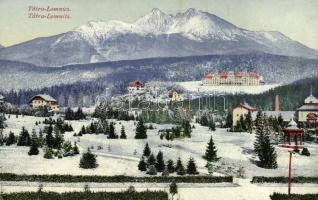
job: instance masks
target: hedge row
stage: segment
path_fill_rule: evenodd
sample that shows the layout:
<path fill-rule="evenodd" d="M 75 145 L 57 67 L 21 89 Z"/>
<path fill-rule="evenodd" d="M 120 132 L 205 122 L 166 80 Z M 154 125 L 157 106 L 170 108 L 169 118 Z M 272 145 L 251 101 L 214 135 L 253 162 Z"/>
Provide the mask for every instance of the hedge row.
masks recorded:
<path fill-rule="evenodd" d="M 277 193 L 273 193 L 275 194 L 270 195 L 271 200 L 317 200 L 318 198 L 318 194 L 290 194 L 292 195 Z"/>
<path fill-rule="evenodd" d="M 142 192 L 70 192 L 66 193 L 44 192 L 27 192 L 15 193 L 3 194 L 1 195 L 4 200 L 39 200 L 37 199 L 46 200 L 82 200 L 86 199 L 93 200 L 150 200 L 148 199 L 157 200 L 168 200 L 168 193 L 161 191 L 144 191 Z"/>
<path fill-rule="evenodd" d="M 270 177 L 258 176 L 254 176 L 251 182 L 254 183 L 288 183 L 288 177 Z M 295 183 L 318 183 L 318 178 L 317 176 L 313 177 L 307 177 L 299 176 L 297 177 L 292 177 L 292 182 Z"/>
<path fill-rule="evenodd" d="M 225 177 L 217 176 L 174 176 L 176 177 L 170 176 L 164 176 L 144 177 L 122 176 L 83 176 L 61 175 L 20 175 L 9 173 L 0 173 L 0 181 L 17 181 L 40 182 L 137 182 L 141 183 L 145 182 L 164 183 L 169 183 L 173 181 L 173 180 L 178 183 L 210 183 L 229 182 L 233 182 L 233 176 L 223 176 Z"/>

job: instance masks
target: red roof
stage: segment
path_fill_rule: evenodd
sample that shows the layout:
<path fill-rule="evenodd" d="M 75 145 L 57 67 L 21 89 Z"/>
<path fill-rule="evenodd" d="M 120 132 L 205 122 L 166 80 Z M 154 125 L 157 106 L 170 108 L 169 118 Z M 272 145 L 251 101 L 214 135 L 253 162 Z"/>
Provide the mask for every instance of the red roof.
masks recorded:
<path fill-rule="evenodd" d="M 234 73 L 235 77 L 241 78 L 242 76 L 242 72 L 236 72 Z"/>
<path fill-rule="evenodd" d="M 130 87 L 144 87 L 144 83 L 143 83 L 139 81 L 135 81 L 131 82 L 127 85 Z"/>
<path fill-rule="evenodd" d="M 211 73 L 209 73 L 203 77 L 205 78 L 203 79 L 212 79 L 213 75 L 214 74 L 210 72 Z"/>
<path fill-rule="evenodd" d="M 249 76 L 252 78 L 259 78 L 258 74 L 254 72 L 249 72 Z"/>
<path fill-rule="evenodd" d="M 219 72 L 220 79 L 221 78 L 227 78 L 228 74 L 227 72 Z"/>

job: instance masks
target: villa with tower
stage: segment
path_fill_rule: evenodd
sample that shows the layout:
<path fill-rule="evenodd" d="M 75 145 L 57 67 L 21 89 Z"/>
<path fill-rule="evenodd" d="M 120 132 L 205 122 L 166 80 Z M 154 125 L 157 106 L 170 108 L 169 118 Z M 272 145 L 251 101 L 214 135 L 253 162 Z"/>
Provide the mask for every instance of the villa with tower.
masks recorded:
<path fill-rule="evenodd" d="M 303 122 L 303 123 L 307 124 L 308 128 L 316 128 L 317 124 L 318 114 L 318 99 L 312 95 L 312 90 L 311 93 L 305 100 L 303 105 L 296 110 L 297 114 L 297 118 L 299 122 Z"/>

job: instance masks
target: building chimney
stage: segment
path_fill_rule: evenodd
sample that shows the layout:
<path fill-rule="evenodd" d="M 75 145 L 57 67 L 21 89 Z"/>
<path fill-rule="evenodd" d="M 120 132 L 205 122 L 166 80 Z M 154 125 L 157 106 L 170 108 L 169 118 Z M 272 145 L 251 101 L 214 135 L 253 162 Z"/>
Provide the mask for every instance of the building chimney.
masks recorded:
<path fill-rule="evenodd" d="M 275 98 L 275 109 L 274 107 L 275 111 L 280 111 L 280 104 L 279 95 L 276 95 Z"/>

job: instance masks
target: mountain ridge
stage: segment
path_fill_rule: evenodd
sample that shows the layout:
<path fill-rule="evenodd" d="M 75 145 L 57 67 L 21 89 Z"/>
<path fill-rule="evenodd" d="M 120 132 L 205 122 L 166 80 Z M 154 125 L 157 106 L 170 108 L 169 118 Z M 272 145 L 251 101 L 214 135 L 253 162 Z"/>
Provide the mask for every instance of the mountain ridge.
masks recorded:
<path fill-rule="evenodd" d="M 104 21 L 90 21 L 67 32 L 52 36 L 38 38 L 5 48 L 0 48 L 0 59 L 12 60 L 26 62 L 41 66 L 58 67 L 71 64 L 80 64 L 121 60 L 132 60 L 156 57 L 176 57 L 209 55 L 213 54 L 218 55 L 230 55 L 249 54 L 255 52 L 260 52 L 272 54 L 309 58 L 318 58 L 318 51 L 317 51 L 287 37 L 282 33 L 275 31 L 250 31 L 239 27 L 213 14 L 190 8 L 185 12 L 174 15 L 168 15 L 158 9 L 154 9 L 149 13 L 131 23 L 128 23 L 116 20 Z"/>

